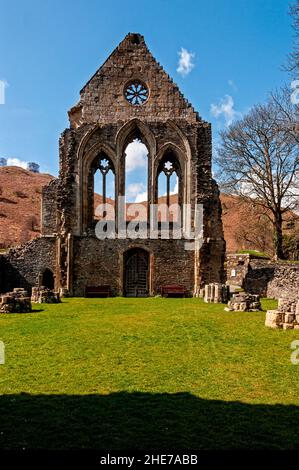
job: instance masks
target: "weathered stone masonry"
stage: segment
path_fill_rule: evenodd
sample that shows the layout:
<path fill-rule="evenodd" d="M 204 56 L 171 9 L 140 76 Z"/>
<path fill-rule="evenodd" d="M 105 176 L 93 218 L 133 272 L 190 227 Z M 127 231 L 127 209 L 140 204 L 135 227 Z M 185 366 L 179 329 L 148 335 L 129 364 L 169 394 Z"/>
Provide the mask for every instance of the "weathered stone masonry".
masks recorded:
<path fill-rule="evenodd" d="M 227 255 L 227 280 L 230 285 L 238 285 L 244 288 L 246 292 L 277 299 L 282 298 L 286 298 L 299 297 L 299 263 L 275 262 L 265 258 L 257 258 L 248 254 Z"/>
<path fill-rule="evenodd" d="M 125 264 L 130 262 L 130 256 L 141 254 L 147 260 L 148 294 L 155 295 L 163 284 L 183 284 L 191 295 L 198 294 L 201 287 L 207 283 L 224 281 L 223 265 L 225 252 L 219 191 L 211 172 L 211 125 L 201 119 L 149 51 L 142 36 L 138 34 L 128 34 L 80 92 L 80 102 L 69 111 L 70 127 L 63 132 L 60 139 L 60 165 L 59 178 L 51 182 L 43 191 L 42 214 L 42 237 L 0 258 L 0 272 L 5 273 L 0 290 L 18 285 L 26 287 L 36 285 L 45 269 L 52 270 L 55 280 L 55 288 L 66 290 L 72 295 L 83 295 L 86 286 L 109 284 L 114 294 L 125 294 L 126 271 Z M 148 203 L 156 203 L 158 196 L 158 172 L 162 162 L 170 153 L 179 170 L 179 203 L 191 204 L 193 214 L 196 202 L 204 205 L 204 244 L 192 251 L 185 250 L 185 240 L 129 240 L 98 240 L 95 236 L 95 228 L 93 200 L 94 184 L 93 177 L 101 154 L 111 162 L 115 177 L 115 197 L 125 194 L 125 148 L 135 138 L 140 139 L 148 148 Z M 128 83 L 133 80 L 145 84 L 148 94 L 147 99 L 143 104 L 136 106 L 126 100 L 124 92 Z"/>
<path fill-rule="evenodd" d="M 4 254 L 0 255 L 0 292 L 6 292 L 10 291 L 15 287 L 22 287 L 29 291 L 34 286 L 39 284 L 41 274 L 47 268 L 51 270 L 54 274 L 56 265 L 55 252 L 56 241 L 55 237 L 42 237 L 32 240 L 21 247 L 11 249 L 8 254 Z"/>
<path fill-rule="evenodd" d="M 244 285 L 245 289 L 249 292 L 259 293 L 260 295 L 264 295 L 270 298 L 284 298 L 299 297 L 299 264 L 279 263 L 274 263 L 270 261 L 253 260 L 250 264 L 248 272 L 245 278 Z"/>

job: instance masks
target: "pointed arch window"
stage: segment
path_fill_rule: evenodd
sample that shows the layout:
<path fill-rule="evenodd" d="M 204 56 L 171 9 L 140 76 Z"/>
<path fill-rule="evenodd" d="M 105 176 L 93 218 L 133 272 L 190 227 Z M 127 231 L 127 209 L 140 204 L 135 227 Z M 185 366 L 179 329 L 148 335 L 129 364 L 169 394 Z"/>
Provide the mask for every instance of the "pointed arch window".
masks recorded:
<path fill-rule="evenodd" d="M 140 222 L 147 222 L 148 216 L 148 164 L 148 148 L 143 142 L 142 135 L 137 131 L 128 139 L 128 143 L 124 150 L 124 179 L 126 203 L 126 221 L 130 221 L 133 219 Z"/>
<path fill-rule="evenodd" d="M 182 200 L 181 191 L 182 184 L 181 183 L 182 178 L 180 165 L 178 159 L 173 151 L 168 151 L 159 162 L 157 174 L 157 188 L 158 218 L 159 222 L 164 222 L 169 221 L 175 223 L 181 223 L 181 210 L 180 208 Z"/>
<path fill-rule="evenodd" d="M 107 217 L 106 210 L 102 215 L 102 212 L 97 210 L 102 204 L 106 204 L 114 208 L 111 212 L 112 215 L 115 207 L 115 171 L 113 163 L 109 157 L 102 151 L 95 160 L 93 165 L 94 185 L 94 218 L 99 220 L 103 216 L 110 219 L 113 215 L 111 217 Z"/>
<path fill-rule="evenodd" d="M 114 168 L 112 163 L 110 159 L 105 156 L 107 155 L 104 155 L 99 158 L 98 167 L 99 170 L 101 174 L 102 180 L 102 196 L 104 205 L 106 203 L 107 191 L 107 176 L 110 171 L 114 174 Z"/>
<path fill-rule="evenodd" d="M 180 165 L 176 156 L 172 151 L 166 153 L 160 161 L 158 168 L 158 198 L 164 198 L 168 207 L 175 199 L 175 202 L 180 203 L 181 171 Z"/>

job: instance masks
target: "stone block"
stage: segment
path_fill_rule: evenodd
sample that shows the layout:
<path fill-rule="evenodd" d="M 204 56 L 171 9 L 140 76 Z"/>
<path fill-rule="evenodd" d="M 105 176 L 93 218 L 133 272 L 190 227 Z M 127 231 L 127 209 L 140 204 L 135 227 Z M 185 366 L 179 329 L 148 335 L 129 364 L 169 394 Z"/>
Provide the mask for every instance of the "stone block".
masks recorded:
<path fill-rule="evenodd" d="M 283 329 L 285 330 L 292 329 L 294 328 L 294 324 L 292 323 L 283 323 Z"/>
<path fill-rule="evenodd" d="M 282 320 L 282 315 L 276 310 L 268 310 L 266 313 L 265 326 L 272 327 L 272 328 L 277 327 L 281 324 Z"/>
<path fill-rule="evenodd" d="M 286 315 L 285 313 L 284 322 L 287 323 L 293 323 L 295 319 L 295 315 L 293 314 L 287 313 Z"/>
<path fill-rule="evenodd" d="M 222 303 L 226 302 L 228 298 L 229 294 L 229 286 L 223 285 L 225 284 L 215 283 L 210 283 L 212 284 L 207 284 L 204 289 L 205 294 L 204 297 L 204 302 Z"/>
<path fill-rule="evenodd" d="M 27 313 L 32 311 L 32 308 L 30 298 L 26 296 L 26 290 L 16 289 L 14 291 L 5 295 L 1 297 L 0 309 L 0 313 Z"/>

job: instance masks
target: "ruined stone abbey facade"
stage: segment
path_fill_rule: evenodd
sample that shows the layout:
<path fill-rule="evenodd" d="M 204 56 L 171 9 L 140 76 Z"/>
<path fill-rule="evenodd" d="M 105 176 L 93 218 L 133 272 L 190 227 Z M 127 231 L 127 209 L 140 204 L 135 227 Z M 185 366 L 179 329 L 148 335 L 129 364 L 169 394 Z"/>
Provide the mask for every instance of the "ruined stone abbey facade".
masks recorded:
<path fill-rule="evenodd" d="M 17 286 L 30 287 L 40 284 L 50 285 L 76 296 L 84 295 L 86 286 L 96 286 L 109 285 L 113 295 L 158 295 L 161 286 L 167 284 L 182 284 L 190 295 L 196 295 L 203 284 L 224 281 L 223 266 L 225 251 L 218 186 L 212 178 L 211 165 L 212 152 L 210 124 L 202 120 L 147 48 L 143 37 L 138 34 L 128 34 L 81 90 L 79 102 L 69 111 L 70 127 L 63 132 L 60 139 L 60 165 L 59 178 L 53 180 L 42 192 L 42 233 L 40 237 L 18 248 L 12 249 L 0 259 L 0 292 Z M 203 244 L 194 244 L 194 249 L 188 251 L 184 239 L 130 238 L 98 239 L 95 234 L 94 201 L 94 174 L 100 169 L 104 176 L 106 169 L 112 170 L 115 180 L 115 198 L 126 195 L 125 170 L 125 148 L 135 138 L 144 143 L 148 151 L 148 195 L 147 208 L 158 200 L 158 177 L 167 162 L 178 176 L 178 202 L 181 207 L 189 203 L 193 217 L 195 204 L 203 204 Z M 182 209 L 182 219 L 187 215 Z"/>

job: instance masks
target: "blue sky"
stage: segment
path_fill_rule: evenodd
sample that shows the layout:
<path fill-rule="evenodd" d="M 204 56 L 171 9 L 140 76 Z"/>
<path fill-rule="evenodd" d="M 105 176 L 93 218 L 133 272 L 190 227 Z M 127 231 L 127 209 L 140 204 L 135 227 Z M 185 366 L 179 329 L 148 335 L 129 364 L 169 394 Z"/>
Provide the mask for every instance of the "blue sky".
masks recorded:
<path fill-rule="evenodd" d="M 144 35 L 151 52 L 164 67 L 205 120 L 212 122 L 214 139 L 230 119 L 238 117 L 256 103 L 264 100 L 270 90 L 288 81 L 289 77 L 281 68 L 292 45 L 292 33 L 287 0 L 193 0 L 158 0 L 131 2 L 120 1 L 82 0 L 0 0 L 0 79 L 8 84 L 5 90 L 5 104 L 0 104 L 0 156 L 17 158 L 24 161 L 35 161 L 39 163 L 42 171 L 57 174 L 58 170 L 58 138 L 63 129 L 68 126 L 67 110 L 78 101 L 80 89 L 128 32 L 139 32 Z M 184 76 L 178 72 L 179 51 L 183 48 L 194 55 L 191 60 L 194 66 L 190 72 Z"/>

